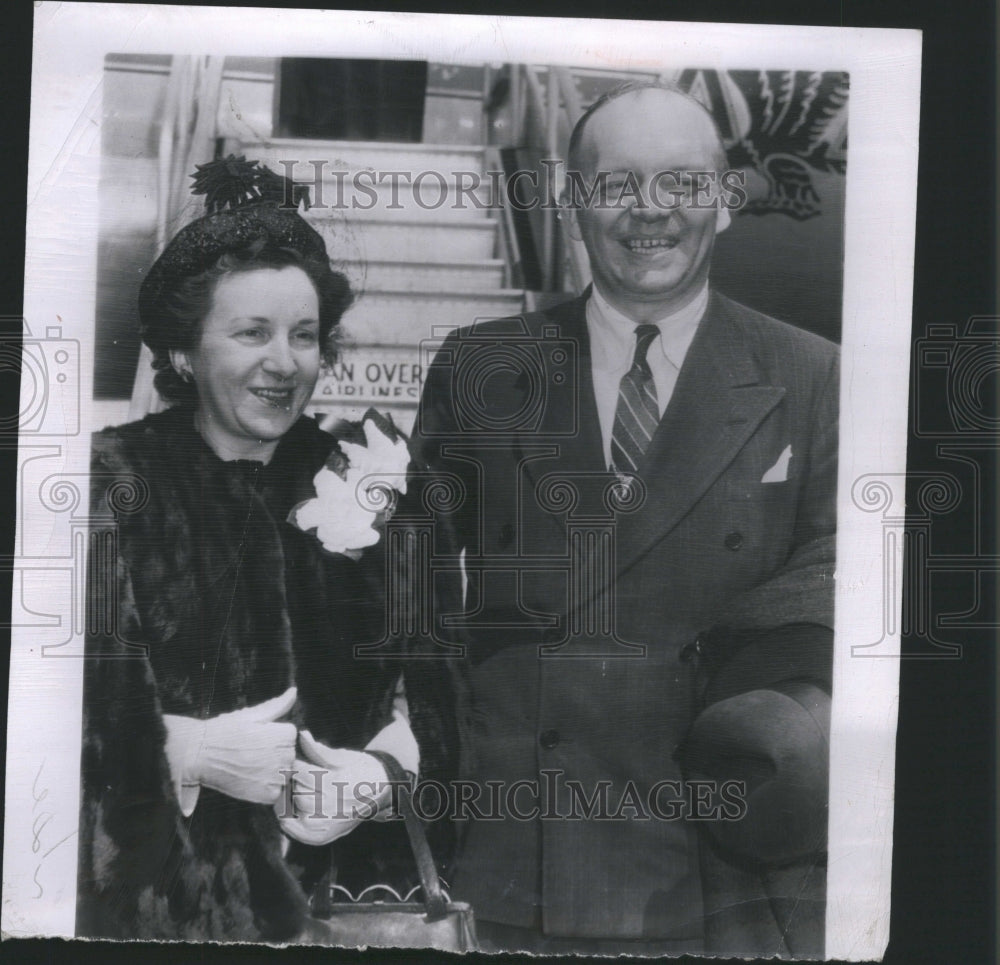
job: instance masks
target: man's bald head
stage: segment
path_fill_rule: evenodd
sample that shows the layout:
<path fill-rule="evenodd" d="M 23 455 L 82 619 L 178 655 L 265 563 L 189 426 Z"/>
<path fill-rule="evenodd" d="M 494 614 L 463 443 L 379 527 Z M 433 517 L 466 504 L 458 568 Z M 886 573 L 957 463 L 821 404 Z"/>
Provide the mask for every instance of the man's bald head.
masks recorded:
<path fill-rule="evenodd" d="M 677 116 L 679 123 L 690 123 L 704 127 L 705 134 L 712 139 L 712 153 L 716 172 L 721 173 L 727 167 L 727 154 L 715 120 L 709 111 L 695 98 L 675 85 L 652 81 L 631 81 L 622 84 L 603 94 L 582 114 L 572 131 L 567 152 L 567 166 L 569 171 L 583 171 L 586 162 L 587 130 L 591 120 L 608 106 L 623 98 L 639 98 L 648 102 L 652 111 L 666 110 Z"/>

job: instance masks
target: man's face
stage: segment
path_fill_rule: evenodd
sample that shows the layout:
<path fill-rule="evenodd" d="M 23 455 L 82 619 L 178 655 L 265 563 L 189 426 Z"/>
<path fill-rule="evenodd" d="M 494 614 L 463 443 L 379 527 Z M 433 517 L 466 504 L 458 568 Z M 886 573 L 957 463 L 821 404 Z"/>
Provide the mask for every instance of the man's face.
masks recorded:
<path fill-rule="evenodd" d="M 715 172 L 720 147 L 713 126 L 704 112 L 681 96 L 668 91 L 652 89 L 630 92 L 607 104 L 592 116 L 585 127 L 579 153 L 580 170 L 589 187 L 600 172 L 607 173 L 608 192 L 603 203 L 599 194 L 594 201 L 575 210 L 575 221 L 589 255 L 595 286 L 612 305 L 635 320 L 649 320 L 681 308 L 697 294 L 707 280 L 715 234 L 728 223 L 728 214 L 720 221 L 718 203 L 703 192 L 692 207 L 692 197 L 681 198 L 674 175 L 660 172 L 678 172 L 682 185 L 691 172 Z M 615 204 L 624 188 L 625 193 L 620 205 Z M 699 183 L 706 184 L 712 179 L 702 176 Z"/>

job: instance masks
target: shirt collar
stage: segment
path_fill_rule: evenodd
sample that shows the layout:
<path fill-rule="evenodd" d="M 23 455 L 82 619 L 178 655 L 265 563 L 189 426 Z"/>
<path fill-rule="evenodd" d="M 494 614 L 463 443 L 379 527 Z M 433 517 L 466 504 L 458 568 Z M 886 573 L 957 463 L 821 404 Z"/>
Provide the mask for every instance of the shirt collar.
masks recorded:
<path fill-rule="evenodd" d="M 594 285 L 586 309 L 593 359 L 597 364 L 617 368 L 625 361 L 626 367 L 630 362 L 634 347 L 634 333 L 637 323 L 609 304 Z M 675 368 L 680 369 L 708 304 L 709 292 L 707 282 L 696 296 L 685 306 L 652 322 L 660 329 L 661 337 L 657 341 L 664 356 Z"/>

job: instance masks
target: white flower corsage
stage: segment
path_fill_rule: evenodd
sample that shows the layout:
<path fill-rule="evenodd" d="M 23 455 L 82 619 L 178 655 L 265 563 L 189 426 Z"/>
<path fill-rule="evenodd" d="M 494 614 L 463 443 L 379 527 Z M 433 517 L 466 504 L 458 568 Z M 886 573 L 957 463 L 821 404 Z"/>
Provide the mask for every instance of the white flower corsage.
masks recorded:
<path fill-rule="evenodd" d="M 305 532 L 313 532 L 327 551 L 357 558 L 362 550 L 377 543 L 381 535 L 376 526 L 390 516 L 398 496 L 406 493 L 409 456 L 405 438 L 392 421 L 371 409 L 365 415 L 362 425 L 366 446 L 340 440 L 343 457 L 336 449 L 314 477 L 315 497 L 297 505 L 289 514 L 289 522 Z"/>

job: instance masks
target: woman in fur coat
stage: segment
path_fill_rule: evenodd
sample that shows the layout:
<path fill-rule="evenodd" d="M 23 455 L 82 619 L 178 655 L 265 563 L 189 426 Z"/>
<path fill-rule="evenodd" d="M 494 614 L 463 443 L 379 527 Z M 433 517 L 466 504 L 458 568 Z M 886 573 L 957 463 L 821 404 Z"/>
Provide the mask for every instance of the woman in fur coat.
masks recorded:
<path fill-rule="evenodd" d="M 440 712 L 433 676 L 383 657 L 385 647 L 356 658 L 355 646 L 382 640 L 384 564 L 377 532 L 368 527 L 361 542 L 336 545 L 296 515 L 317 496 L 314 479 L 323 467 L 342 479 L 350 470 L 349 449 L 302 415 L 351 297 L 346 278 L 331 269 L 322 238 L 286 202 L 289 182 L 238 158 L 200 167 L 194 190 L 207 195 L 209 214 L 179 232 L 142 282 L 139 307 L 142 337 L 153 353 L 157 389 L 173 406 L 138 422 L 95 434 L 92 463 L 92 507 L 99 529 L 93 541 L 85 689 L 78 934 L 94 937 L 290 941 L 319 937 L 312 915 L 328 893 L 331 875 L 350 888 L 406 876 L 413 864 L 399 823 L 365 821 L 373 814 L 386 818 L 385 768 L 367 749 L 390 752 L 410 772 L 443 775 L 451 760 L 448 715 Z"/>

